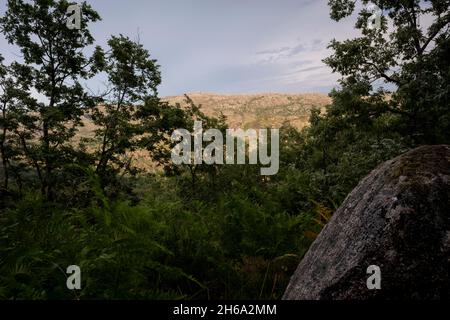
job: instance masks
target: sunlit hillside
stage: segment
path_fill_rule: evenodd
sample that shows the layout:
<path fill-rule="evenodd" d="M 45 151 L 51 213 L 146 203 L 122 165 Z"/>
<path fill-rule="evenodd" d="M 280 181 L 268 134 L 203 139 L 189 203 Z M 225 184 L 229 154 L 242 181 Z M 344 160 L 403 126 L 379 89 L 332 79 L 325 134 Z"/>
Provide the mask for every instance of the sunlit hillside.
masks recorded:
<path fill-rule="evenodd" d="M 300 129 L 307 126 L 311 109 L 316 108 L 322 109 L 332 101 L 327 95 L 314 93 L 302 94 L 291 94 L 269 93 L 238 95 L 222 95 L 211 93 L 192 93 L 187 95 L 197 104 L 202 105 L 202 111 L 209 116 L 217 116 L 223 113 L 227 118 L 228 125 L 232 128 L 276 128 L 281 126 L 287 122 Z M 165 99 L 170 102 L 184 104 L 185 96 L 172 96 Z"/>

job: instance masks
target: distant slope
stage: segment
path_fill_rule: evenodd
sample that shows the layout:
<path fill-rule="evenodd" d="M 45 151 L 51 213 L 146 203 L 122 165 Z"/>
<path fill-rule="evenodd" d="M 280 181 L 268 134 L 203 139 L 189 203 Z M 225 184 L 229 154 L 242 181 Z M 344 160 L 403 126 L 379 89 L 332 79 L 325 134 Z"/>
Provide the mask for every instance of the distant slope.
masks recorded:
<path fill-rule="evenodd" d="M 286 122 L 300 129 L 304 127 L 308 124 L 310 112 L 311 108 L 324 108 L 327 104 L 331 103 L 331 99 L 327 96 L 322 94 L 283 94 L 269 93 L 242 95 L 223 95 L 208 93 L 192 93 L 187 95 L 197 104 L 202 104 L 201 110 L 207 115 L 217 117 L 222 113 L 226 116 L 229 127 L 234 128 L 252 128 L 256 129 L 263 128 L 279 128 Z M 151 159 L 146 151 L 138 150 L 127 155 L 138 168 L 150 171 L 157 171 L 158 167 Z M 88 117 L 83 117 L 83 127 L 80 127 L 74 141 L 79 142 L 81 138 L 93 138 L 96 127 Z M 172 104 L 178 103 L 185 105 L 185 96 L 173 96 L 162 98 Z M 88 149 L 96 149 L 98 146 L 94 143 L 89 143 Z"/>
<path fill-rule="evenodd" d="M 282 126 L 285 121 L 300 129 L 304 127 L 308 124 L 311 109 L 316 108 L 322 109 L 327 105 L 331 103 L 331 99 L 327 95 L 314 93 L 308 94 L 286 94 L 272 93 L 229 95 L 222 95 L 211 93 L 189 93 L 188 96 L 197 104 L 203 105 L 201 109 L 207 116 L 219 116 L 221 112 L 226 116 L 228 125 L 232 128 L 276 128 Z M 184 104 L 185 96 L 171 96 L 163 99 L 173 104 L 177 103 Z"/>

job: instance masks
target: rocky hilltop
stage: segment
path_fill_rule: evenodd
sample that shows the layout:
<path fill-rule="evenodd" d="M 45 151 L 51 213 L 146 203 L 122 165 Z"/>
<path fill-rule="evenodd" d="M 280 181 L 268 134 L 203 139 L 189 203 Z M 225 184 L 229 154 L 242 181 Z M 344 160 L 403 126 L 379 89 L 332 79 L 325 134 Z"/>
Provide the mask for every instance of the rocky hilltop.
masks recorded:
<path fill-rule="evenodd" d="M 228 125 L 232 128 L 276 128 L 281 126 L 286 122 L 300 129 L 304 127 L 308 124 L 311 109 L 315 108 L 322 109 L 327 105 L 331 103 L 331 99 L 327 95 L 314 93 L 302 94 L 292 94 L 270 93 L 254 94 L 224 95 L 209 93 L 189 93 L 188 96 L 197 104 L 203 105 L 201 109 L 206 115 L 216 117 L 223 113 L 227 118 Z M 164 98 L 171 103 L 180 103 L 182 106 L 185 102 L 185 96 L 174 96 Z"/>

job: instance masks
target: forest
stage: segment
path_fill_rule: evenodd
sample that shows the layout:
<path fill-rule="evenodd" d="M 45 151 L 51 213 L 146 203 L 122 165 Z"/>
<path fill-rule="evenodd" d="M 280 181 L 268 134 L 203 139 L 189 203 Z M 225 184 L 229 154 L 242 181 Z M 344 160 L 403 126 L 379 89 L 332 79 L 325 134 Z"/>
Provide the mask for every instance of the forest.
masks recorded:
<path fill-rule="evenodd" d="M 0 16 L 0 33 L 20 51 L 22 58 L 9 64 L 0 56 L 0 299 L 280 299 L 294 271 L 311 244 L 335 211 L 358 182 L 380 164 L 420 145 L 450 144 L 450 0 L 374 0 L 361 2 L 376 4 L 383 12 L 378 29 L 369 24 L 372 13 L 353 0 L 328 0 L 330 18 L 339 21 L 355 13 L 360 36 L 344 41 L 332 41 L 329 46 L 333 53 L 323 62 L 340 75 L 339 86 L 330 93 L 333 102 L 323 110 L 312 110 L 308 127 L 301 130 L 287 124 L 280 127 L 279 170 L 274 176 L 260 175 L 260 166 L 250 165 L 186 164 L 176 165 L 171 161 L 172 132 L 180 127 L 193 131 L 195 122 L 201 120 L 204 129 L 214 128 L 224 133 L 228 127 L 225 116 L 211 117 L 202 112 L 202 108 L 187 96 L 185 105 L 168 103 L 157 94 L 161 79 L 160 66 L 150 53 L 151 49 L 124 35 L 111 35 L 105 48 L 97 45 L 89 27 L 101 19 L 101 13 L 85 1 L 81 6 L 83 14 L 79 30 L 66 27 L 68 0 L 7 0 L 6 12 Z M 81 270 L 81 290 L 68 290 L 66 267 L 77 264 Z M 83 85 L 84 81 L 99 75 L 107 79 L 104 92 L 94 94 Z M 159 169 L 151 173 L 135 165 L 135 157 L 146 154 Z M 87 119 L 96 126 L 94 137 L 85 138 L 78 134 Z"/>

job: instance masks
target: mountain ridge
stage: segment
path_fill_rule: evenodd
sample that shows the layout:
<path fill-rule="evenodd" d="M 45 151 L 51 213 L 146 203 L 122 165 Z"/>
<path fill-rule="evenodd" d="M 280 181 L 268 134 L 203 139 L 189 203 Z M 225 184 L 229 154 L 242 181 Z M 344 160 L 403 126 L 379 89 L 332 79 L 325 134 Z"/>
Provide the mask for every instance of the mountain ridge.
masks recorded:
<path fill-rule="evenodd" d="M 221 113 L 226 116 L 228 125 L 232 128 L 277 128 L 287 123 L 299 129 L 301 129 L 308 125 L 311 110 L 315 108 L 324 110 L 325 106 L 331 103 L 331 98 L 325 94 L 317 93 L 299 93 L 295 94 L 285 93 L 262 93 L 240 94 L 221 94 L 209 92 L 190 92 L 184 95 L 163 97 L 162 100 L 175 104 L 185 105 L 186 95 L 195 103 L 201 105 L 201 109 L 207 116 L 218 117 Z"/>

